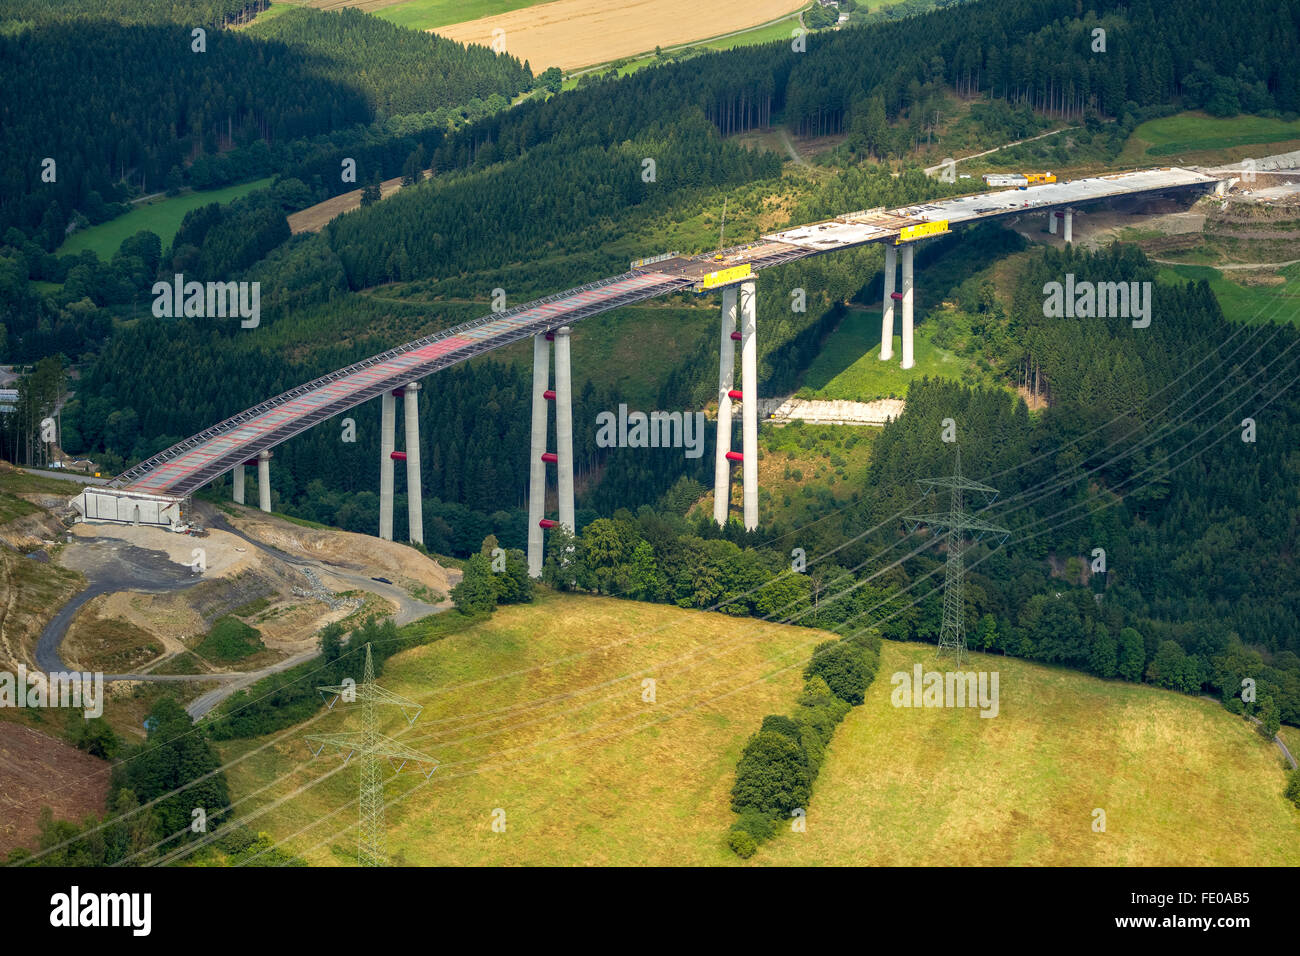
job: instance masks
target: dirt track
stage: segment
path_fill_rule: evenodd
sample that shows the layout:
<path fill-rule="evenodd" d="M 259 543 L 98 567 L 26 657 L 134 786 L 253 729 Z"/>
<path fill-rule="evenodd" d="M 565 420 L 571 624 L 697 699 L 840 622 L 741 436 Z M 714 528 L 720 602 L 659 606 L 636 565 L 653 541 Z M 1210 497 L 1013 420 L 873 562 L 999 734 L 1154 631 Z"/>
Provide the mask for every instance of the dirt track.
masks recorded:
<path fill-rule="evenodd" d="M 494 29 L 504 30 L 506 52 L 528 63 L 535 74 L 554 65 L 566 70 L 590 65 L 665 47 L 718 36 L 775 20 L 804 6 L 800 0 L 751 0 L 744 4 L 702 4 L 695 0 L 625 0 L 617 5 L 604 0 L 555 0 L 549 3 L 430 30 L 459 42 L 491 46 Z"/>

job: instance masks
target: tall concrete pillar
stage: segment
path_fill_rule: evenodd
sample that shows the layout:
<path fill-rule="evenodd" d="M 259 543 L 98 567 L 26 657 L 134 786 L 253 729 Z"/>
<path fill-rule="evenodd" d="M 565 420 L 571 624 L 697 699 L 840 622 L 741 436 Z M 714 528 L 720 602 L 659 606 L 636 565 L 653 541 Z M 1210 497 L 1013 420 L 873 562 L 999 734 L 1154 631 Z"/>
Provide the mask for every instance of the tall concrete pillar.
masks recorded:
<path fill-rule="evenodd" d="M 567 326 L 556 331 L 554 340 L 555 350 L 558 512 L 560 524 L 572 534 L 576 532 L 574 485 L 571 368 L 571 331 Z"/>
<path fill-rule="evenodd" d="M 269 462 L 272 456 L 270 451 L 261 451 L 258 456 L 257 475 L 259 498 L 259 509 L 268 514 L 271 510 L 271 491 L 269 473 Z"/>
<path fill-rule="evenodd" d="M 743 519 L 746 530 L 755 530 L 758 525 L 758 476 L 757 472 L 758 404 L 756 334 L 756 282 L 748 281 L 740 285 L 742 388 L 742 427 Z"/>
<path fill-rule="evenodd" d="M 380 479 L 380 519 L 379 538 L 392 541 L 393 535 L 394 480 L 394 462 L 392 456 L 395 445 L 395 398 L 391 391 L 385 391 L 381 397 L 381 446 Z"/>
<path fill-rule="evenodd" d="M 547 412 L 547 397 L 550 357 L 550 344 L 544 335 L 536 335 L 534 339 L 534 350 L 530 466 L 528 533 L 528 566 L 530 577 L 540 577 L 544 561 L 544 532 L 541 522 L 544 517 L 546 486 L 546 463 L 541 456 L 546 452 Z"/>
<path fill-rule="evenodd" d="M 891 360 L 893 355 L 892 342 L 894 329 L 895 285 L 897 262 L 897 248 L 889 243 L 885 248 L 884 285 L 882 308 L 882 333 L 880 355 L 880 360 Z"/>
<path fill-rule="evenodd" d="M 404 416 L 408 509 L 409 540 L 413 543 L 423 544 L 422 492 L 418 411 L 418 394 L 420 387 L 419 382 L 412 382 L 404 387 Z"/>
<path fill-rule="evenodd" d="M 1067 208 L 1064 212 L 1064 233 L 1063 238 L 1066 243 L 1072 242 L 1072 225 L 1073 209 Z"/>
<path fill-rule="evenodd" d="M 913 311 L 914 301 L 913 270 L 914 244 L 909 243 L 903 247 L 902 266 L 902 354 L 901 368 L 908 369 L 914 367 Z"/>
<path fill-rule="evenodd" d="M 731 449 L 733 414 L 733 400 L 731 396 L 734 386 L 735 343 L 733 335 L 737 330 L 737 287 L 733 285 L 723 287 L 719 363 L 718 414 L 716 428 L 715 483 L 714 494 L 714 520 L 720 526 L 725 526 L 729 515 L 731 476 L 731 461 L 726 457 Z"/>
<path fill-rule="evenodd" d="M 233 501 L 241 505 L 245 503 L 245 463 L 242 461 L 232 469 L 233 491 Z"/>
<path fill-rule="evenodd" d="M 1048 220 L 1049 234 L 1053 235 L 1057 234 L 1057 219 L 1060 213 L 1054 209 L 1048 212 Z"/>

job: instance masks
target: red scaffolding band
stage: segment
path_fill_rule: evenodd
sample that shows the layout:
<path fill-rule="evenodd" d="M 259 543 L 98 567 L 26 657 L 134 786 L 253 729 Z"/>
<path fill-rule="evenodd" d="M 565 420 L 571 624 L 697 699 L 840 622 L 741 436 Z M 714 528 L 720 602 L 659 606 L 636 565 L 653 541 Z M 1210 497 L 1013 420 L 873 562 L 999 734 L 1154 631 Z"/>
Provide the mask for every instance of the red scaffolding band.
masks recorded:
<path fill-rule="evenodd" d="M 737 462 L 743 461 L 743 455 L 741 452 L 729 451 L 725 455 L 726 459 L 730 461 Z"/>
<path fill-rule="evenodd" d="M 558 457 L 556 453 L 546 452 L 541 455 L 542 462 L 555 463 L 558 461 Z"/>
<path fill-rule="evenodd" d="M 405 461 L 407 458 L 407 454 L 402 451 L 394 451 L 389 454 L 391 459 L 399 461 Z"/>
<path fill-rule="evenodd" d="M 549 519 L 541 519 L 538 523 L 541 528 L 548 529 L 555 527 L 559 522 Z"/>
<path fill-rule="evenodd" d="M 891 298 L 895 300 L 902 300 L 904 297 L 903 293 L 899 292 L 891 292 Z"/>
<path fill-rule="evenodd" d="M 733 331 L 730 335 L 731 339 L 739 342 L 742 338 L 741 332 L 737 331 Z"/>
<path fill-rule="evenodd" d="M 545 339 L 548 341 L 554 341 L 554 331 L 549 331 L 545 333 Z"/>
<path fill-rule="evenodd" d="M 552 401 L 556 399 L 556 391 L 547 389 L 543 393 L 543 398 Z"/>
<path fill-rule="evenodd" d="M 728 391 L 728 395 L 731 399 L 736 400 L 743 400 L 743 395 L 742 391 L 736 389 L 732 389 Z"/>

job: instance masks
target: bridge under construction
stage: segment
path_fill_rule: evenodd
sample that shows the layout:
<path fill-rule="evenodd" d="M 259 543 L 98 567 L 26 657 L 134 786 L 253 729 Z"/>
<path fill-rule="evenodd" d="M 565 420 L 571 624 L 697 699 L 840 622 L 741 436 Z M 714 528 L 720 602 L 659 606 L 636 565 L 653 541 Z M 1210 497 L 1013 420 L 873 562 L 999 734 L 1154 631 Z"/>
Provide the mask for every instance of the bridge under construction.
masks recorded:
<path fill-rule="evenodd" d="M 570 329 L 579 320 L 638 301 L 687 290 L 722 292 L 714 518 L 722 525 L 729 519 L 733 465 L 741 465 L 743 523 L 750 530 L 758 524 L 756 271 L 803 258 L 879 242 L 885 246 L 881 360 L 892 360 L 896 310 L 901 318 L 901 366 L 913 367 L 914 250 L 917 242 L 952 231 L 954 226 L 1038 212 L 1046 212 L 1051 234 L 1061 225 L 1064 241 L 1071 242 L 1073 210 L 1082 204 L 1114 199 L 1224 189 L 1224 179 L 1184 168 L 1165 167 L 953 197 L 894 209 L 864 210 L 778 232 L 714 253 L 692 256 L 668 254 L 634 263 L 628 272 L 518 306 L 412 341 L 284 392 L 185 439 L 120 474 L 107 485 L 87 488 L 72 501 L 84 520 L 167 525 L 179 524 L 183 501 L 196 490 L 230 472 L 236 501 L 243 503 L 245 466 L 256 465 L 260 509 L 271 509 L 269 470 L 274 447 L 313 426 L 378 396 L 381 400 L 380 537 L 392 539 L 395 463 L 406 463 L 410 541 L 423 543 L 418 421 L 419 380 L 477 355 L 530 337 L 535 342 L 529 492 L 529 571 L 541 574 L 545 530 L 558 524 L 574 530 Z M 556 466 L 559 497 L 557 521 L 544 515 L 548 468 Z M 396 450 L 396 398 L 404 401 L 404 451 Z M 741 450 L 732 451 L 733 413 L 737 401 L 742 415 Z M 549 405 L 555 404 L 556 452 L 548 451 Z M 735 348 L 740 343 L 740 383 L 735 377 Z M 901 284 L 894 281 L 899 257 L 902 261 Z M 549 384 L 554 345 L 555 388 Z"/>

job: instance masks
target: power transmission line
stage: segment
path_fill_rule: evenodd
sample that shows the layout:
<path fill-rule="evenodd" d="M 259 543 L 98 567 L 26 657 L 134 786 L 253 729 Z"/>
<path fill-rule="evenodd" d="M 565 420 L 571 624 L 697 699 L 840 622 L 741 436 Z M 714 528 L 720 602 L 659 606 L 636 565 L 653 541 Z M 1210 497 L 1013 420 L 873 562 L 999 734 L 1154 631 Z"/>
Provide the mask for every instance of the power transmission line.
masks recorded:
<path fill-rule="evenodd" d="M 950 507 L 948 512 L 906 516 L 904 520 L 913 534 L 922 523 L 933 528 L 947 528 L 947 556 L 945 572 L 943 617 L 937 654 L 954 653 L 958 667 L 967 653 L 964 619 L 964 574 L 963 553 L 966 535 L 972 532 L 977 540 L 985 534 L 1001 535 L 1000 545 L 1011 535 L 1009 530 L 986 523 L 964 510 L 965 493 L 969 491 L 985 495 L 984 509 L 989 507 L 998 494 L 997 489 L 962 477 L 960 447 L 956 446 L 954 476 L 937 479 L 922 479 L 918 482 L 927 488 L 927 493 L 936 488 L 950 488 Z"/>
<path fill-rule="evenodd" d="M 360 831 L 358 840 L 359 860 L 362 866 L 385 866 L 384 802 L 380 758 L 387 758 L 399 774 L 409 762 L 429 769 L 423 773 L 427 781 L 438 767 L 438 761 L 378 732 L 377 723 L 377 705 L 381 703 L 400 708 L 410 727 L 424 708 L 415 702 L 386 690 L 375 683 L 371 647 L 367 642 L 363 679 L 359 686 L 354 682 L 317 688 L 321 693 L 334 695 L 327 705 L 331 708 L 339 699 L 361 701 L 363 729 L 359 732 L 308 735 L 305 739 L 314 747 L 313 756 L 318 756 L 327 745 L 346 753 L 345 764 L 355 754 L 361 757 L 359 780 Z"/>

